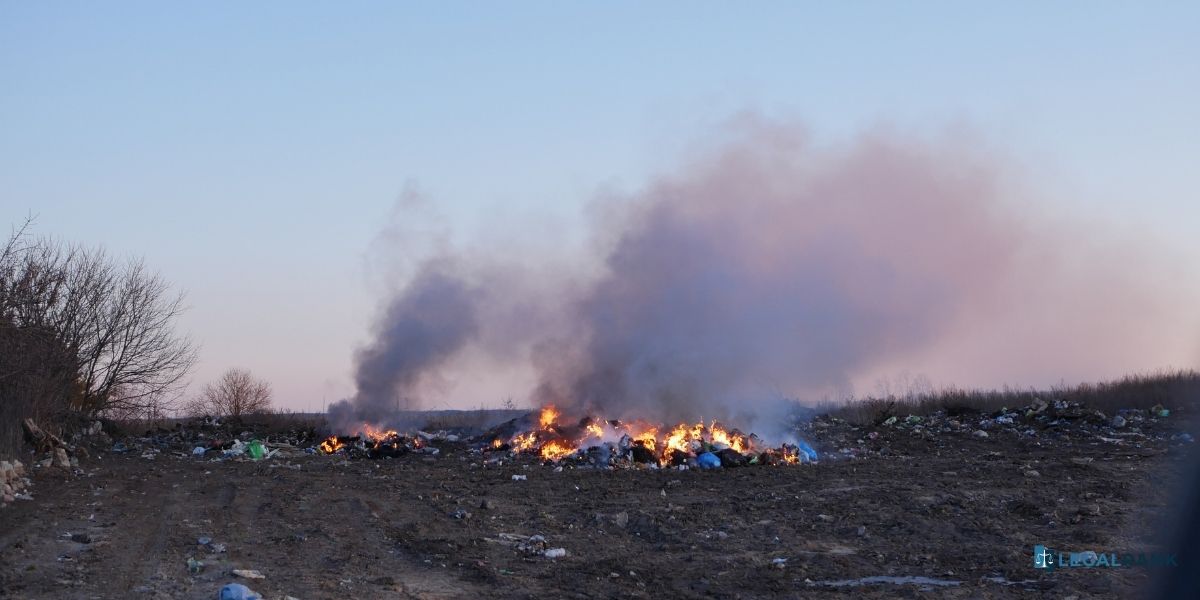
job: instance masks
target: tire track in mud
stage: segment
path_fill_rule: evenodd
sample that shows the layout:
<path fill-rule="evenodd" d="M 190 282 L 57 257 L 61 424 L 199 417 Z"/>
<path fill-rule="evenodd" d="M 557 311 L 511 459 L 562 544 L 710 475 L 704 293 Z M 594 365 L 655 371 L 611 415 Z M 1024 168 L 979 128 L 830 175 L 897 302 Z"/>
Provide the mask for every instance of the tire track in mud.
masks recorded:
<path fill-rule="evenodd" d="M 139 523 L 119 526 L 120 536 L 126 538 L 139 532 L 143 537 L 140 543 L 127 539 L 125 543 L 114 543 L 109 547 L 118 555 L 111 560 L 118 563 L 127 563 L 125 567 L 114 569 L 106 568 L 107 573 L 115 571 L 124 574 L 118 578 L 114 588 L 129 594 L 139 593 L 134 590 L 144 585 L 149 587 L 153 576 L 164 569 L 163 557 L 167 556 L 169 525 L 178 520 L 178 512 L 183 502 L 183 482 L 169 487 L 165 493 L 155 495 L 154 490 L 146 490 L 153 484 L 161 485 L 165 480 L 188 481 L 183 478 L 173 476 L 168 479 L 155 472 L 157 482 L 147 478 L 136 480 L 142 485 L 115 493 L 113 497 L 121 497 L 126 504 L 134 504 L 129 498 L 137 496 L 154 501 L 150 506 L 142 505 L 135 509 L 123 508 L 117 514 L 148 516 Z M 132 546 L 134 551 L 123 551 Z"/>

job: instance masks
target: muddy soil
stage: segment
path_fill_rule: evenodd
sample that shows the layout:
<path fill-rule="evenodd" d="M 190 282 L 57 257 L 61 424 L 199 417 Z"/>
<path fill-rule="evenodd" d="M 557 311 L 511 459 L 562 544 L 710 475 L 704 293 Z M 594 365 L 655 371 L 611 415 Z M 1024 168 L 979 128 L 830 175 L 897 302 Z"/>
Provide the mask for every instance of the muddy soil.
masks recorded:
<path fill-rule="evenodd" d="M 0 596 L 16 598 L 215 598 L 221 585 L 238 580 L 270 598 L 772 598 L 776 597 L 959 598 L 1121 598 L 1139 595 L 1156 571 L 1142 568 L 1037 570 L 1031 565 L 1034 544 L 1069 550 L 1154 551 L 1160 519 L 1177 502 L 1170 496 L 1195 445 L 1161 439 L 1135 446 L 1088 438 L 1049 440 L 947 433 L 931 437 L 883 429 L 865 458 L 837 458 L 836 450 L 816 464 L 703 471 L 562 469 L 521 458 L 490 465 L 464 444 L 441 444 L 441 455 L 365 461 L 317 455 L 259 461 L 207 461 L 165 453 L 150 461 L 135 454 L 102 453 L 83 462 L 83 476 L 45 468 L 34 471 L 34 501 L 20 501 L 0 510 Z M 544 536 L 545 548 L 564 548 L 568 554 L 554 560 L 522 546 L 534 535 Z M 232 569 L 257 569 L 265 579 L 238 579 Z M 188 558 L 204 563 L 197 573 L 189 571 Z"/>

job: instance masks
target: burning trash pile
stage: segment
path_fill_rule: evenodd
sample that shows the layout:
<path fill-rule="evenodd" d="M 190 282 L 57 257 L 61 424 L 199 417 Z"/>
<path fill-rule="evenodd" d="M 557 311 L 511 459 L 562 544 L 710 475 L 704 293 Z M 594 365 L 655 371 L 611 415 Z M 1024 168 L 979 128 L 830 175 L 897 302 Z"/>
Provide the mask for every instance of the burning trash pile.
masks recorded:
<path fill-rule="evenodd" d="M 421 436 L 409 436 L 403 435 L 394 430 L 377 428 L 365 423 L 358 434 L 352 436 L 334 435 L 324 440 L 317 447 L 322 454 L 341 454 L 351 458 L 367 458 L 374 459 L 399 457 L 411 452 L 421 452 L 429 454 L 437 454 L 439 449 L 427 446 Z"/>
<path fill-rule="evenodd" d="M 703 420 L 693 424 L 683 423 L 670 427 L 639 421 L 606 420 L 591 416 L 569 421 L 552 405 L 540 410 L 536 424 L 532 423 L 532 416 L 511 420 L 481 437 L 485 443 L 481 450 L 485 453 L 505 452 L 513 454 L 536 456 L 549 463 L 571 463 L 596 466 L 645 465 L 650 467 L 701 468 L 732 467 L 755 465 L 794 464 L 817 461 L 817 453 L 803 441 L 771 446 L 754 434 L 746 434 L 736 429 L 728 429 L 714 421 L 705 424 Z"/>

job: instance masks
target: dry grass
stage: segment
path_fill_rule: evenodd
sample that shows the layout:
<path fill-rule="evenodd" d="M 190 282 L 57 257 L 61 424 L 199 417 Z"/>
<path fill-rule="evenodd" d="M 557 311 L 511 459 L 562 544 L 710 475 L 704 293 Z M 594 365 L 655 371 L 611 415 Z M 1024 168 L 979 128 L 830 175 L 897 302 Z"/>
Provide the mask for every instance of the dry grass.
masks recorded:
<path fill-rule="evenodd" d="M 860 425 L 877 424 L 892 416 L 925 415 L 941 410 L 951 414 L 990 412 L 1029 405 L 1035 400 L 1077 402 L 1086 407 L 1111 414 L 1120 409 L 1143 409 L 1159 405 L 1175 410 L 1183 409 L 1190 412 L 1200 407 L 1200 372 L 1193 370 L 1179 370 L 1127 376 L 1115 381 L 1074 386 L 1058 386 L 1043 390 L 1029 389 L 1025 390 L 1011 389 L 985 391 L 950 388 L 937 391 L 856 399 L 821 405 L 819 411 Z"/>

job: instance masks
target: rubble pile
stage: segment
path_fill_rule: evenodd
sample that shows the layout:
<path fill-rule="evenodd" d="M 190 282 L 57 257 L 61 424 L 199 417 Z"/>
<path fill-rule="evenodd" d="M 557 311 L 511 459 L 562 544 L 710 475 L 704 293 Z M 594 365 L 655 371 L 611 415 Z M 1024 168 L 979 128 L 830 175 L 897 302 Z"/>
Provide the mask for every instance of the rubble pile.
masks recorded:
<path fill-rule="evenodd" d="M 801 439 L 771 447 L 755 434 L 746 434 L 736 429 L 727 429 L 717 422 L 676 425 L 670 428 L 643 422 L 624 422 L 587 416 L 575 421 L 564 421 L 555 406 L 547 406 L 540 411 L 536 424 L 528 417 L 511 420 L 480 436 L 476 451 L 494 460 L 499 456 L 530 455 L 560 466 L 589 466 L 603 468 L 726 468 L 755 465 L 794 464 L 817 461 L 817 452 Z"/>
<path fill-rule="evenodd" d="M 2 502 L 1 506 L 19 499 L 26 500 L 32 500 L 32 496 L 27 491 L 30 486 L 30 481 L 26 476 L 24 465 L 18 460 L 12 461 L 0 461 L 0 498 Z"/>

